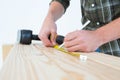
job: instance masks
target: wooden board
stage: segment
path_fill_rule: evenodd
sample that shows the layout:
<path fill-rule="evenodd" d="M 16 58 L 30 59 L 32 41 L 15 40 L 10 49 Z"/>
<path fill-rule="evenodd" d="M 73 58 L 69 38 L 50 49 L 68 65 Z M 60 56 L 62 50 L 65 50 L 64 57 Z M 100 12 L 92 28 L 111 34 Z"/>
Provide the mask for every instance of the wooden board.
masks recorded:
<path fill-rule="evenodd" d="M 6 44 L 2 45 L 2 51 L 3 55 L 2 53 L 3 62 L 5 60 L 9 52 L 13 46 L 13 44 Z"/>
<path fill-rule="evenodd" d="M 79 57 L 75 57 L 57 50 L 53 48 L 44 47 L 44 46 L 40 44 L 24 45 L 16 44 L 12 49 L 5 60 L 2 68 L 0 72 L 0 80 L 119 80 L 120 76 L 120 58 L 115 56 L 107 55 L 100 53 L 94 53 L 96 52 L 90 53 L 80 53 L 81 55 L 85 55 L 88 57 L 87 61 L 83 62 L 84 61 L 80 61 Z"/>

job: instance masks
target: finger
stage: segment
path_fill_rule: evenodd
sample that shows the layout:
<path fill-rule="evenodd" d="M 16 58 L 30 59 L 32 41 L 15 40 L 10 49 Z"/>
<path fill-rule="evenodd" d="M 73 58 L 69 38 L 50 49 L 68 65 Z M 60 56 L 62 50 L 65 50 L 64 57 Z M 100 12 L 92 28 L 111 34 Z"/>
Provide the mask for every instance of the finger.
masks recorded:
<path fill-rule="evenodd" d="M 42 35 L 42 33 L 39 37 L 45 46 L 52 46 L 52 44 L 50 40 L 47 38 L 50 36 L 46 35 Z"/>
<path fill-rule="evenodd" d="M 72 46 L 68 48 L 66 48 L 68 51 L 73 52 L 77 51 L 84 52 L 91 52 L 93 50 L 88 49 L 86 46 L 82 45 L 74 45 L 76 46 Z"/>
<path fill-rule="evenodd" d="M 52 32 L 50 38 L 51 41 L 54 46 L 56 44 L 56 40 L 57 34 L 56 32 Z"/>
<path fill-rule="evenodd" d="M 73 52 L 78 51 L 82 52 L 86 51 L 84 47 L 80 45 L 75 45 L 73 46 L 72 46 L 68 48 L 66 48 L 68 51 Z"/>
<path fill-rule="evenodd" d="M 66 35 L 64 41 L 68 41 L 72 40 L 76 38 L 78 34 L 77 35 L 77 31 L 73 31 L 75 32 L 71 32 Z"/>
<path fill-rule="evenodd" d="M 64 47 L 65 46 L 67 48 L 77 45 L 81 45 L 80 44 L 84 42 L 82 41 L 81 41 L 77 38 L 75 38 L 69 41 L 65 41 Z"/>

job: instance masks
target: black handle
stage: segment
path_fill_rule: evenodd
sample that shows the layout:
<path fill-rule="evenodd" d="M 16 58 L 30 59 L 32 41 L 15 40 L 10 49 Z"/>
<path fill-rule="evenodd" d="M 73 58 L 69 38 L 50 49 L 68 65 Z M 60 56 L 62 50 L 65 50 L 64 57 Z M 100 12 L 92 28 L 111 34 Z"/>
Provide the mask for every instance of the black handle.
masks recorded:
<path fill-rule="evenodd" d="M 56 39 L 56 43 L 60 44 L 59 45 L 63 43 L 64 39 L 64 36 L 60 35 L 58 35 Z"/>
<path fill-rule="evenodd" d="M 40 40 L 38 36 L 39 35 L 32 35 L 32 40 Z"/>
<path fill-rule="evenodd" d="M 64 40 L 64 36 L 60 35 L 59 34 L 56 38 L 56 43 L 60 45 L 61 44 L 62 44 Z M 40 40 L 38 36 L 39 35 L 32 35 L 32 40 Z M 50 39 L 50 35 L 48 38 Z"/>

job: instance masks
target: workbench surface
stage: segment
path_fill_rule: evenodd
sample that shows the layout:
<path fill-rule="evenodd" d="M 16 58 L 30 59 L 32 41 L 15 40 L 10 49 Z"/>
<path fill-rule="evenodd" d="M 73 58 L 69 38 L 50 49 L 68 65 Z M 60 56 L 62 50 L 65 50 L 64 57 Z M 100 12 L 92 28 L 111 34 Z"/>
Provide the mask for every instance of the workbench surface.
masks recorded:
<path fill-rule="evenodd" d="M 27 45 L 15 44 L 12 48 L 10 52 L 6 58 L 4 62 L 3 66 L 0 72 L 0 80 L 119 80 L 120 76 L 120 58 L 118 57 L 113 56 L 100 53 L 92 52 L 94 53 L 85 53 L 79 52 L 81 56 L 82 55 L 87 56 L 87 60 L 85 61 L 81 61 L 79 57 L 73 56 L 70 55 L 50 47 L 46 47 L 41 44 L 35 44 Z"/>

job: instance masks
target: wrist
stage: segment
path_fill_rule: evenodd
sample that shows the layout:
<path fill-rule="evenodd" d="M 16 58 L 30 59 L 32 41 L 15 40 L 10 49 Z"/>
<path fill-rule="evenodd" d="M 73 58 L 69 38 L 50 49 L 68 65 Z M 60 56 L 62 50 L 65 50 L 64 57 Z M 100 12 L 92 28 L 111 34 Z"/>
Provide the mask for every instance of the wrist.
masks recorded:
<path fill-rule="evenodd" d="M 50 21 L 56 22 L 54 21 L 56 21 L 54 15 L 51 11 L 49 11 L 45 19 L 45 20 Z"/>
<path fill-rule="evenodd" d="M 48 18 L 52 19 L 55 23 L 64 13 L 64 8 L 59 2 L 55 1 L 53 2 L 52 2 L 49 8 L 48 15 L 47 13 Z"/>
<path fill-rule="evenodd" d="M 102 27 L 97 29 L 96 32 L 98 35 L 98 37 L 99 35 L 101 39 L 103 44 L 109 42 L 120 38 L 120 26 L 119 28 L 120 22 L 120 18 L 117 19 L 103 26 Z"/>
<path fill-rule="evenodd" d="M 105 31 L 101 29 L 97 29 L 96 31 L 95 29 L 95 33 L 99 41 L 100 45 L 102 45 L 108 42 L 109 40 L 106 38 L 109 36 L 106 36 Z"/>

